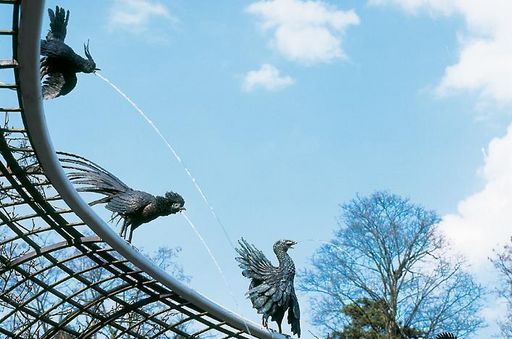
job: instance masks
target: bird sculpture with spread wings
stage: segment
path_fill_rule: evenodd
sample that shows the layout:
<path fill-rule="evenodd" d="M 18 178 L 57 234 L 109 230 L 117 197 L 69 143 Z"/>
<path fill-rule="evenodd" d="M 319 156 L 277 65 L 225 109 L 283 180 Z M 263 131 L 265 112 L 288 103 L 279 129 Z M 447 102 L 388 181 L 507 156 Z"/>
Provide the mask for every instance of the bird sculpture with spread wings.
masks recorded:
<path fill-rule="evenodd" d="M 277 323 L 279 329 L 279 333 L 282 333 L 281 325 L 285 312 L 288 312 L 287 316 L 288 322 L 291 326 L 291 331 L 299 337 L 301 333 L 300 326 L 300 310 L 298 300 L 295 293 L 294 286 L 295 266 L 293 261 L 287 252 L 297 242 L 289 240 L 279 240 L 274 244 L 273 249 L 279 262 L 279 266 L 275 267 L 265 256 L 262 252 L 252 245 L 248 243 L 242 238 L 239 242 L 239 246 L 236 250 L 239 255 L 236 259 L 243 270 L 242 275 L 251 280 L 247 294 L 257 312 L 262 315 L 262 325 L 268 329 L 268 318 Z"/>
<path fill-rule="evenodd" d="M 77 81 L 76 72 L 91 73 L 97 71 L 96 65 L 89 51 L 89 44 L 84 44 L 84 51 L 87 59 L 82 58 L 81 56 L 75 53 L 71 47 L 64 43 L 67 31 L 67 27 L 70 13 L 57 6 L 55 12 L 51 9 L 48 10 L 50 21 L 50 29 L 46 36 L 46 40 L 41 40 L 41 67 L 40 72 L 43 83 L 42 87 L 44 99 L 51 99 L 68 94 L 76 85 Z"/>
<path fill-rule="evenodd" d="M 68 170 L 68 177 L 72 183 L 78 186 L 77 191 L 84 192 L 97 193 L 105 196 L 91 203 L 91 205 L 102 203 L 106 203 L 106 208 L 114 213 L 114 218 L 118 216 L 123 220 L 120 235 L 131 242 L 133 231 L 141 225 L 149 222 L 159 217 L 177 213 L 186 209 L 182 206 L 186 203 L 180 194 L 173 192 L 168 192 L 163 196 L 157 196 L 138 190 L 132 189 L 111 173 L 91 161 L 79 156 L 68 153 L 59 152 L 60 159 L 64 168 Z"/>

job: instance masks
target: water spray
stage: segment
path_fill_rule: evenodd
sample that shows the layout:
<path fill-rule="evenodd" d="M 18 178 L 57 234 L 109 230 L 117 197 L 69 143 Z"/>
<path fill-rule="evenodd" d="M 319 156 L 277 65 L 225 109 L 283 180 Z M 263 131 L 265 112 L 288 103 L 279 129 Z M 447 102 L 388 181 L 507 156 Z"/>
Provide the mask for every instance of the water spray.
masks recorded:
<path fill-rule="evenodd" d="M 224 235 L 233 249 L 236 249 L 226 229 L 203 191 L 197 182 L 197 181 L 169 141 L 165 137 L 160 130 L 138 105 L 132 100 L 118 87 L 105 77 L 98 72 L 94 72 L 97 76 L 108 84 L 132 106 L 153 129 L 162 140 L 175 158 L 185 171 L 203 200 L 208 207 L 212 215 L 223 231 Z M 206 250 L 212 260 L 222 279 L 231 297 L 235 304 L 235 306 L 239 311 L 239 305 L 230 285 L 220 265 L 206 241 L 197 228 L 187 215 L 183 212 L 181 213 L 191 228 Z M 248 333 L 251 334 L 250 330 L 244 318 L 245 327 Z"/>
<path fill-rule="evenodd" d="M 98 72 L 95 72 L 94 74 L 111 86 L 113 89 L 132 105 L 135 109 L 143 118 L 153 129 L 162 140 L 178 162 L 182 167 L 185 171 L 188 176 L 191 180 L 194 186 L 209 209 L 212 215 L 221 228 L 226 238 L 233 249 L 235 248 L 234 244 L 229 235 L 224 225 L 221 221 L 212 205 L 209 201 L 204 192 L 191 172 L 180 157 L 175 149 L 165 137 L 157 126 L 153 122 L 136 103 L 129 98 L 121 89 L 114 84 L 108 79 Z"/>

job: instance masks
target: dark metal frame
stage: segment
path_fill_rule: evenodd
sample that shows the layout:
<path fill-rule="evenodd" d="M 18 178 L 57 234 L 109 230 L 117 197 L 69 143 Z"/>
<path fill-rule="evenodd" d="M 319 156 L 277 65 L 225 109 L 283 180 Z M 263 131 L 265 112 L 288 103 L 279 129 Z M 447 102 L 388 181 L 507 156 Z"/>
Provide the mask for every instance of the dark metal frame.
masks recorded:
<path fill-rule="evenodd" d="M 3 285 L 0 294 L 0 334 L 10 337 L 35 337 L 50 338 L 62 332 L 78 338 L 91 338 L 107 326 L 117 329 L 119 338 L 166 338 L 174 334 L 196 338 L 205 335 L 227 338 L 285 338 L 253 323 L 224 308 L 170 276 L 120 238 L 81 198 L 67 179 L 53 148 L 44 117 L 39 76 L 39 46 L 44 0 L 0 0 L 0 8 L 12 6 L 12 29 L 0 30 L 0 39 L 12 37 L 12 59 L 0 61 L 0 70 L 13 69 L 15 84 L 0 84 L 0 89 L 17 96 L 18 107 L 0 107 L 6 118 L 16 117 L 19 122 L 6 124 L 0 131 L 0 232 L 0 259 L 0 281 Z M 86 267 L 76 268 L 70 264 L 78 260 L 87 262 Z M 151 329 L 142 335 L 135 329 L 145 324 Z M 123 293 L 132 293 L 136 298 L 128 303 L 123 297 Z M 32 305 L 42 300 L 50 300 L 39 309 Z M 47 282 L 47 275 L 56 271 L 54 280 Z M 124 320 L 128 314 L 136 318 L 131 323 Z M 109 305 L 115 305 L 111 312 L 102 312 Z M 18 321 L 17 326 L 9 326 L 10 321 Z M 88 292 L 92 297 L 84 298 Z"/>

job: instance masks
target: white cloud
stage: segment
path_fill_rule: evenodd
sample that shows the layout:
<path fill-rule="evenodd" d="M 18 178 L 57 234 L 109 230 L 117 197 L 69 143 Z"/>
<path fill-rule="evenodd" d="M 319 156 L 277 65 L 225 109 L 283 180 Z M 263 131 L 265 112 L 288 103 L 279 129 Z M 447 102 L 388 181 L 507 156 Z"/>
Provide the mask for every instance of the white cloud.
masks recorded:
<path fill-rule="evenodd" d="M 491 98 L 497 103 L 512 105 L 512 22 L 509 17 L 512 12 L 512 0 L 370 0 L 369 4 L 376 5 L 390 4 L 399 6 L 412 14 L 417 14 L 421 11 L 427 11 L 433 15 L 459 15 L 464 18 L 466 25 L 465 31 L 460 34 L 460 55 L 457 63 L 447 67 L 438 87 L 440 94 L 456 90 L 467 90 L 478 91 L 487 98 Z M 456 213 L 445 216 L 441 226 L 457 250 L 461 251 L 472 262 L 476 269 L 482 269 L 489 264 L 488 258 L 494 255 L 492 251 L 508 240 L 512 234 L 512 123 L 503 137 L 493 139 L 488 146 L 483 167 L 480 172 L 485 183 L 484 188 L 460 202 Z"/>
<path fill-rule="evenodd" d="M 243 82 L 242 88 L 246 91 L 251 91 L 259 87 L 267 90 L 274 91 L 282 89 L 291 85 L 295 82 L 291 77 L 287 76 L 282 76 L 279 70 L 273 66 L 268 64 L 263 64 L 259 70 L 249 71 L 246 75 Z"/>
<path fill-rule="evenodd" d="M 459 90 L 473 90 L 480 91 L 486 98 L 490 98 L 499 103 L 512 103 L 512 50 L 512 22 L 509 17 L 512 12 L 512 1 L 507 0 L 371 0 L 368 2 L 373 5 L 381 5 L 390 4 L 399 6 L 411 13 L 417 14 L 421 11 L 427 11 L 433 15 L 459 15 L 465 20 L 466 26 L 465 31 L 461 33 L 459 59 L 457 63 L 446 68 L 444 76 L 438 87 L 438 91 L 443 94 Z"/>
<path fill-rule="evenodd" d="M 465 30 L 458 33 L 460 48 L 458 62 L 447 67 L 437 89 L 441 95 L 454 91 L 474 91 L 498 104 L 512 105 L 512 22 L 509 17 L 512 12 L 512 0 L 369 0 L 370 5 L 384 5 L 389 4 L 399 6 L 411 14 L 416 15 L 423 11 L 435 16 L 461 16 L 465 22 Z M 484 180 L 484 188 L 459 202 L 456 213 L 445 215 L 439 228 L 446 234 L 456 251 L 462 253 L 472 265 L 472 271 L 477 274 L 479 280 L 491 285 L 496 283 L 496 274 L 488 257 L 494 257 L 493 249 L 501 250 L 504 243 L 508 242 L 512 233 L 512 123 L 504 136 L 495 138 L 490 142 L 485 153 L 484 165 L 480 171 L 481 176 Z M 496 320 L 505 314 L 506 306 L 502 299 L 493 299 L 482 313 L 488 324 L 496 324 Z M 490 333 L 481 337 L 490 337 Z"/>
<path fill-rule="evenodd" d="M 485 165 L 480 172 L 486 183 L 483 189 L 460 202 L 456 214 L 446 215 L 440 226 L 443 231 L 449 237 L 455 248 L 462 252 L 477 268 L 488 263 L 488 258 L 493 256 L 493 249 L 500 249 L 501 245 L 509 239 L 512 234 L 512 124 L 504 137 L 492 139 L 486 152 Z"/>
<path fill-rule="evenodd" d="M 359 18 L 353 10 L 343 11 L 320 1 L 284 0 L 261 0 L 250 5 L 246 10 L 260 19 L 260 25 L 263 30 L 272 32 L 271 46 L 288 59 L 308 64 L 326 62 L 346 57 L 341 46 L 343 34 L 349 26 L 359 24 Z"/>
<path fill-rule="evenodd" d="M 110 10 L 109 25 L 110 29 L 123 29 L 131 32 L 138 33 L 146 31 L 153 22 L 158 18 L 171 19 L 170 13 L 167 7 L 160 2 L 148 0 L 115 0 Z"/>
<path fill-rule="evenodd" d="M 496 272 L 488 258 L 496 257 L 492 249 L 501 251 L 503 244 L 509 241 L 512 231 L 512 125 L 510 125 L 506 134 L 502 137 L 493 139 L 487 148 L 484 165 L 480 172 L 486 184 L 482 190 L 471 195 L 459 203 L 456 213 L 445 215 L 440 225 L 441 231 L 446 235 L 456 252 L 461 253 L 466 257 L 471 265 L 471 270 L 477 277 L 481 283 L 492 286 L 497 283 Z M 487 301 L 487 306 L 483 309 L 481 314 L 487 323 L 496 330 L 492 325 L 502 318 L 506 312 L 506 303 L 502 300 L 493 298 Z M 490 337 L 491 333 L 480 337 Z"/>
<path fill-rule="evenodd" d="M 447 14 L 451 13 L 455 4 L 456 0 L 393 0 L 368 0 L 369 5 L 388 5 L 390 4 L 402 7 L 407 11 L 411 13 L 417 13 L 421 9 L 433 9 L 439 13 Z"/>

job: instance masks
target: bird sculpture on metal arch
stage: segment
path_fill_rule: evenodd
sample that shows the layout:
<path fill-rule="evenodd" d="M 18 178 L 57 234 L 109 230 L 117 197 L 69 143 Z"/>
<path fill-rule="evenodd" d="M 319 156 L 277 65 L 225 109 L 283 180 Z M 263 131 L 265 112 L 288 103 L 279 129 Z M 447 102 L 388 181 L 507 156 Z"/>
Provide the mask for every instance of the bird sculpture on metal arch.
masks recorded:
<path fill-rule="evenodd" d="M 48 9 L 50 21 L 50 29 L 46 36 L 46 39 L 41 40 L 41 56 L 40 77 L 43 82 L 42 89 L 44 99 L 52 99 L 57 97 L 66 95 L 74 89 L 77 83 L 77 78 L 76 73 L 80 72 L 87 73 L 92 73 L 98 70 L 89 50 L 89 42 L 83 46 L 86 59 L 77 54 L 64 42 L 67 32 L 67 27 L 69 20 L 70 13 L 57 5 L 55 11 Z"/>
<path fill-rule="evenodd" d="M 288 312 L 287 317 L 288 322 L 291 326 L 291 332 L 299 337 L 301 336 L 300 321 L 300 309 L 294 287 L 295 267 L 294 262 L 287 252 L 291 248 L 297 243 L 291 240 L 280 240 L 274 243 L 273 249 L 279 263 L 277 267 L 272 265 L 262 252 L 242 238 L 239 242 L 239 247 L 235 249 L 239 255 L 236 259 L 243 270 L 241 274 L 251 280 L 246 296 L 251 300 L 252 305 L 262 317 L 262 325 L 268 329 L 268 318 L 276 322 L 280 333 L 282 333 L 282 329 L 281 324 L 285 313 Z"/>
<path fill-rule="evenodd" d="M 117 216 L 123 221 L 120 233 L 121 236 L 131 243 L 134 230 L 143 224 L 145 224 L 159 217 L 171 215 L 186 210 L 184 207 L 185 202 L 183 198 L 180 194 L 170 191 L 163 196 L 155 196 L 149 193 L 131 188 L 114 175 L 100 166 L 89 160 L 74 154 L 59 152 L 60 159 L 64 168 L 68 170 L 67 176 L 73 184 L 77 187 L 77 191 L 82 192 L 96 193 L 105 196 L 91 203 L 93 205 L 105 203 L 105 208 L 114 213 L 114 220 Z"/>

